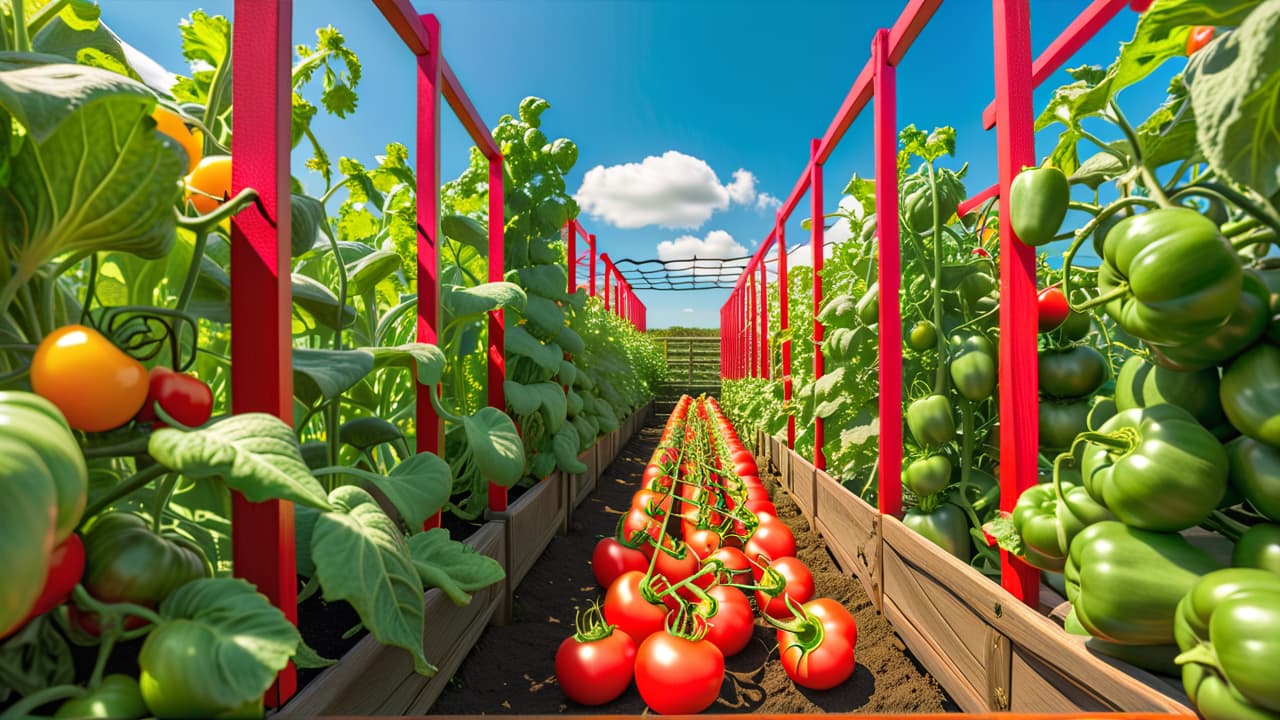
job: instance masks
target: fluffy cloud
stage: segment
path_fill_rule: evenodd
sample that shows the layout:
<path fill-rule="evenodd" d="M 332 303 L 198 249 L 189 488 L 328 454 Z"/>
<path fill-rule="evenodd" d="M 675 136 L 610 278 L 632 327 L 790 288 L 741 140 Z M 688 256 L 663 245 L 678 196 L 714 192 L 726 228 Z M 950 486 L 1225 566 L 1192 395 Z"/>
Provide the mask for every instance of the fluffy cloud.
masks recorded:
<path fill-rule="evenodd" d="M 689 313 L 691 314 L 696 312 L 693 308 L 687 307 L 682 309 L 683 314 L 684 313 Z"/>
<path fill-rule="evenodd" d="M 756 196 L 755 203 L 757 209 L 763 210 L 767 210 L 780 207 L 782 203 L 780 199 L 768 193 L 761 192 Z"/>
<path fill-rule="evenodd" d="M 732 204 L 748 207 L 765 208 L 778 200 L 765 193 L 757 193 L 757 178 L 745 169 L 736 169 L 729 184 L 722 184 L 713 169 L 701 159 L 671 150 L 660 156 L 648 156 L 642 162 L 608 166 L 596 166 L 587 172 L 575 197 L 582 209 L 594 218 L 603 220 L 617 227 L 630 229 L 653 225 L 670 228 L 698 228 L 716 212 L 725 210 Z"/>
<path fill-rule="evenodd" d="M 793 229 L 788 231 L 788 267 L 812 266 L 812 244 L 809 232 L 802 232 L 797 235 Z M 824 233 L 824 245 L 841 243 L 848 240 L 853 236 L 848 222 L 842 218 L 835 220 L 834 224 L 825 228 Z M 839 204 L 841 209 L 848 210 L 854 207 L 853 197 L 845 196 Z M 776 246 L 766 256 L 766 260 L 775 260 L 777 255 Z"/>

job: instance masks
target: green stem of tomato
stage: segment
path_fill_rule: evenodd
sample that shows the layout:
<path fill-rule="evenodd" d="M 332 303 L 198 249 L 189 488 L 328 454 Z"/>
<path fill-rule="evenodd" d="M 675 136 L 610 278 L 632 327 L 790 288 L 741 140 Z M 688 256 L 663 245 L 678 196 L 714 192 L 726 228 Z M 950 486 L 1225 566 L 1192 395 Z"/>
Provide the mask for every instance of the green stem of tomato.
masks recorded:
<path fill-rule="evenodd" d="M 208 233 L 208 227 L 200 227 L 195 230 L 195 237 L 193 245 L 191 260 L 184 283 L 179 295 L 175 308 L 179 312 L 186 312 L 201 272 L 201 267 L 206 248 Z"/>
<path fill-rule="evenodd" d="M 45 705 L 58 701 L 85 696 L 85 689 L 75 685 L 59 685 L 41 689 L 26 696 L 0 714 L 0 720 L 7 720 L 32 717 L 35 710 Z M 17 4 L 21 5 L 21 0 Z"/>
<path fill-rule="evenodd" d="M 254 188 L 244 188 L 238 194 L 222 203 L 214 210 L 204 215 L 188 216 L 175 210 L 176 224 L 180 227 L 195 231 L 202 230 L 208 231 L 223 221 L 232 217 L 254 201 L 259 196 Z"/>
<path fill-rule="evenodd" d="M 152 532 L 158 535 L 161 531 L 163 512 L 177 484 L 179 477 L 177 473 L 168 473 L 160 483 L 153 499 L 152 512 Z"/>
<path fill-rule="evenodd" d="M 1248 530 L 1247 526 L 1229 517 L 1219 510 L 1215 510 L 1205 522 L 1205 526 L 1225 536 L 1233 543 L 1238 542 L 1243 535 Z"/>
<path fill-rule="evenodd" d="M 941 299 L 942 249 L 941 224 L 938 189 L 932 161 L 926 164 L 932 200 L 933 266 L 933 279 L 931 285 L 931 294 L 933 310 L 933 322 L 937 330 L 936 345 L 938 361 L 933 390 L 935 394 L 945 394 L 947 390 L 947 369 L 944 361 L 946 345 L 946 334 L 943 328 L 943 316 Z"/>
<path fill-rule="evenodd" d="M 1156 176 L 1153 169 L 1143 161 L 1141 145 L 1136 130 L 1127 120 L 1114 97 L 1110 102 L 1114 121 L 1124 134 L 1130 146 L 1133 163 L 1138 169 L 1144 180 L 1148 191 L 1155 200 L 1163 207 L 1174 207 L 1174 204 L 1166 194 L 1162 185 Z"/>
<path fill-rule="evenodd" d="M 19 0 L 10 4 L 14 26 L 14 31 L 15 49 L 19 52 L 30 52 L 32 48 L 30 40 L 28 27 L 25 17 L 25 3 Z"/>
<path fill-rule="evenodd" d="M 83 515 L 82 523 L 93 517 L 116 501 L 132 493 L 145 486 L 168 471 L 163 465 L 155 464 L 135 474 L 109 491 L 87 508 Z"/>
<path fill-rule="evenodd" d="M 1078 127 L 1077 130 L 1083 138 L 1091 142 L 1103 152 L 1115 158 L 1127 167 L 1131 165 L 1131 158 L 1114 148 L 1111 144 L 1092 133 L 1082 127 Z"/>

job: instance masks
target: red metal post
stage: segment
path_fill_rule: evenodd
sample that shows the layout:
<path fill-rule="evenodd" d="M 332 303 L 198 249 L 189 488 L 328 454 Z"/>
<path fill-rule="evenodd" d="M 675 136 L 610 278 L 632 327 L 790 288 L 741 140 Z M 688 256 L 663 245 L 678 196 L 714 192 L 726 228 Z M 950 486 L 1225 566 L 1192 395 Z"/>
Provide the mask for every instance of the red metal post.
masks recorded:
<path fill-rule="evenodd" d="M 238 214 L 232 222 L 231 265 L 232 369 L 232 409 L 234 413 L 264 412 L 293 425 L 290 254 L 290 144 L 292 0 L 237 0 L 235 8 L 233 72 L 238 80 L 232 85 L 237 127 L 233 145 L 232 194 L 249 187 L 256 189 L 266 217 L 252 209 Z M 276 501 L 251 503 L 238 492 L 232 492 L 233 565 L 235 574 L 256 585 L 293 623 L 297 623 L 296 556 L 293 503 Z M 279 707 L 296 693 L 296 671 L 291 663 L 280 673 L 264 699 L 268 707 Z"/>
<path fill-rule="evenodd" d="M 813 277 L 813 303 L 814 322 L 813 326 L 814 368 L 815 381 L 824 376 L 824 358 L 821 346 L 824 336 L 824 325 L 817 319 L 823 303 L 823 291 L 821 275 L 824 251 L 824 231 L 823 166 L 818 157 L 822 140 L 814 138 L 811 142 L 810 175 L 811 211 L 812 223 L 811 238 Z M 826 457 L 823 449 L 825 441 L 825 426 L 823 418 L 814 417 L 815 438 L 814 451 L 814 464 L 817 469 L 826 469 Z"/>
<path fill-rule="evenodd" d="M 610 308 L 611 299 L 610 295 L 611 269 L 610 262 L 607 253 L 603 253 L 601 256 L 603 267 L 603 277 L 604 285 L 603 289 L 604 305 L 607 312 Z"/>
<path fill-rule="evenodd" d="M 878 502 L 880 513 L 899 515 L 902 509 L 902 405 L 903 397 L 900 292 L 901 277 L 899 223 L 888 222 L 877 226 L 878 244 L 879 320 L 879 370 L 880 392 L 879 481 Z M 879 218 L 898 218 L 897 141 L 896 116 L 896 69 L 889 61 L 889 30 L 879 29 L 874 37 L 872 51 L 876 72 L 874 79 L 874 108 L 876 213 Z"/>
<path fill-rule="evenodd" d="M 777 264 L 780 313 L 779 331 L 784 338 L 781 350 L 782 375 L 784 396 L 784 402 L 789 403 L 792 398 L 793 389 L 792 370 L 792 343 L 788 330 L 790 326 L 789 318 L 788 260 L 785 236 L 785 219 L 779 211 L 776 217 L 775 234 L 777 238 L 778 259 Z M 787 447 L 794 450 L 795 432 L 795 415 L 789 412 L 787 423 Z"/>
<path fill-rule="evenodd" d="M 767 270 L 768 266 L 764 259 L 767 251 L 762 248 L 759 262 L 760 290 L 760 365 L 761 377 L 768 379 L 771 375 L 771 352 L 769 343 L 768 294 Z"/>
<path fill-rule="evenodd" d="M 596 273 L 597 263 L 597 246 L 595 234 L 588 234 L 589 252 L 589 295 L 594 298 L 597 293 Z"/>
<path fill-rule="evenodd" d="M 442 321 L 440 298 L 438 241 L 440 237 L 439 178 L 440 103 L 441 97 L 441 60 L 440 28 L 438 20 L 434 15 L 422 15 L 421 19 L 429 44 L 426 53 L 418 56 L 416 192 L 418 236 L 417 251 L 417 288 L 418 292 L 417 341 L 437 345 Z M 443 457 L 444 445 L 444 424 L 433 408 L 428 393 L 439 392 L 439 387 L 417 385 L 416 447 L 419 452 L 430 452 Z M 426 527 L 439 527 L 440 517 L 438 512 L 435 517 L 427 521 Z"/>
<path fill-rule="evenodd" d="M 759 377 L 759 354 L 757 346 L 759 325 L 757 311 L 757 300 L 758 296 L 756 292 L 754 266 L 748 270 L 748 292 L 750 310 L 748 331 L 749 345 L 749 371 L 750 377 Z"/>
<path fill-rule="evenodd" d="M 567 290 L 569 294 L 573 294 L 576 290 L 577 254 L 577 231 L 573 219 L 566 222 L 567 247 L 566 264 L 568 272 L 567 285 Z"/>
<path fill-rule="evenodd" d="M 999 369 L 1000 381 L 1001 511 L 1010 512 L 1022 490 L 1037 483 L 1038 425 L 1038 396 L 1036 270 L 1034 249 L 1020 242 L 1007 224 L 1002 224 L 1000 236 L 1000 328 Z M 1029 0 L 994 0 L 995 81 L 1001 218 L 1009 218 L 1009 186 L 1023 167 L 1036 163 L 1033 124 L 1033 92 Z M 1039 599 L 1039 571 L 1002 549 L 1001 574 L 1004 589 L 1034 608 Z"/>
<path fill-rule="evenodd" d="M 503 280 L 505 273 L 503 159 L 499 157 L 489 161 L 489 204 L 488 208 L 489 248 L 489 282 L 498 282 Z M 489 405 L 502 411 L 506 411 L 505 394 L 503 384 L 505 380 L 505 330 L 504 310 L 498 309 L 489 313 L 488 322 L 488 362 L 487 395 Z M 488 508 L 494 512 L 506 511 L 508 501 L 507 488 L 490 483 Z M 573 277 L 571 273 L 569 281 L 572 289 Z"/>

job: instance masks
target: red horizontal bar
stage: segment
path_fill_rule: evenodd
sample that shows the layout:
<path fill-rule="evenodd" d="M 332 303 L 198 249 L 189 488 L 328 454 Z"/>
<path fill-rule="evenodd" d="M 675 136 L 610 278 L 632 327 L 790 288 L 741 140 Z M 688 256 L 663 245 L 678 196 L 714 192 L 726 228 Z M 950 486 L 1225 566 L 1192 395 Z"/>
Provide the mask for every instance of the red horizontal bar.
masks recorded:
<path fill-rule="evenodd" d="M 501 152 L 493 138 L 491 132 L 472 103 L 453 71 L 446 58 L 442 56 L 440 60 L 443 80 L 443 92 L 444 96 L 472 139 L 489 160 L 498 160 L 502 157 Z"/>
<path fill-rule="evenodd" d="M 941 4 L 942 0 L 911 0 L 889 32 L 889 41 L 888 64 L 896 66 L 902 59 L 915 40 L 925 27 Z"/>
<path fill-rule="evenodd" d="M 409 49 L 416 55 L 423 55 L 428 54 L 430 45 L 428 37 L 422 25 L 419 14 L 412 6 L 411 0 L 372 0 Z"/>
<path fill-rule="evenodd" d="M 1036 59 L 1033 65 L 1032 76 L 1033 85 L 1037 87 L 1058 69 L 1113 18 L 1128 5 L 1128 0 L 1094 0 Z M 990 130 L 997 122 L 994 99 L 985 109 L 983 115 L 983 128 Z"/>
<path fill-rule="evenodd" d="M 981 205 L 989 199 L 997 196 L 999 191 L 999 185 L 998 182 L 960 203 L 957 209 L 957 217 L 962 217 Z"/>
<path fill-rule="evenodd" d="M 873 91 L 872 81 L 874 76 L 875 67 L 869 58 L 852 86 L 831 124 L 824 134 L 820 143 L 817 162 L 824 164 L 855 119 L 871 99 Z"/>

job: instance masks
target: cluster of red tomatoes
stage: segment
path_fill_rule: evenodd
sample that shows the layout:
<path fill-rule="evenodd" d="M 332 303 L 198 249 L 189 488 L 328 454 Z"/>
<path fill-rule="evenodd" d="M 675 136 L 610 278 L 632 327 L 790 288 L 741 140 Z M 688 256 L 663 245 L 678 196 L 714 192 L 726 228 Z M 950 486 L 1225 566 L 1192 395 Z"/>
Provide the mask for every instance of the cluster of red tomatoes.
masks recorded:
<path fill-rule="evenodd" d="M 745 448 L 715 400 L 683 397 L 673 411 L 662 437 L 614 537 L 601 539 L 591 559 L 594 576 L 606 592 L 604 601 L 579 614 L 577 632 L 562 643 L 556 655 L 556 677 L 569 699 L 585 705 L 602 705 L 620 696 L 634 679 L 641 696 L 652 710 L 666 714 L 699 713 L 718 698 L 724 678 L 724 659 L 742 651 L 753 638 L 757 617 L 775 628 L 782 664 L 793 683 L 811 689 L 830 689 L 850 678 L 855 668 L 856 623 L 849 611 L 832 599 L 816 598 L 811 570 L 797 558 L 795 537 L 780 519 L 761 480 L 753 454 Z"/>

